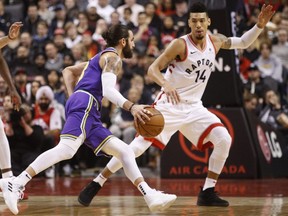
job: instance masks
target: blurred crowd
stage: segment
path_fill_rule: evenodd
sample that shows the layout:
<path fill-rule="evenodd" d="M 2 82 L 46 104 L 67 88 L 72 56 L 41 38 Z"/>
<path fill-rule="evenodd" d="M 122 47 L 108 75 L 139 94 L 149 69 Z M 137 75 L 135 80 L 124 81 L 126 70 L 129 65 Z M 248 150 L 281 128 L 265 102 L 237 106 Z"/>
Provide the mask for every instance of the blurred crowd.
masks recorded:
<path fill-rule="evenodd" d="M 65 120 L 64 106 L 67 99 L 67 94 L 63 81 L 61 72 L 65 67 L 86 61 L 105 48 L 105 42 L 101 35 L 110 25 L 121 23 L 129 26 L 135 34 L 135 47 L 133 58 L 124 61 L 122 73 L 119 77 L 117 86 L 120 92 L 134 103 L 148 104 L 152 103 L 160 88 L 145 75 L 149 66 L 161 53 L 172 40 L 186 33 L 187 26 L 189 2 L 185 0 L 39 0 L 0 0 L 0 37 L 7 35 L 9 27 L 13 22 L 23 20 L 23 25 L 20 38 L 2 49 L 2 56 L 7 61 L 17 89 L 22 97 L 23 104 L 19 112 L 13 111 L 11 98 L 7 93 L 7 87 L 4 81 L 0 77 L 0 113 L 4 123 L 11 149 L 13 171 L 16 176 L 41 153 L 58 143 L 60 131 Z M 240 74 L 243 85 L 243 103 L 246 109 L 252 111 L 264 122 L 278 129 L 284 130 L 288 128 L 287 89 L 288 63 L 288 4 L 280 0 L 275 3 L 276 13 L 257 41 L 247 49 L 238 51 L 240 62 Z M 101 111 L 103 123 L 118 137 L 122 139 L 127 143 L 131 142 L 136 133 L 133 123 L 133 117 L 130 113 L 116 107 L 104 98 Z M 84 144 L 72 160 L 63 162 L 57 167 L 48 168 L 43 175 L 50 178 L 56 174 L 69 176 L 74 172 L 88 168 L 95 167 L 99 162 Z M 237 13 L 237 33 L 239 37 L 255 24 L 259 11 L 259 1 L 238 0 Z M 144 156 L 138 159 L 138 163 L 155 169 L 159 152 L 151 147 Z"/>

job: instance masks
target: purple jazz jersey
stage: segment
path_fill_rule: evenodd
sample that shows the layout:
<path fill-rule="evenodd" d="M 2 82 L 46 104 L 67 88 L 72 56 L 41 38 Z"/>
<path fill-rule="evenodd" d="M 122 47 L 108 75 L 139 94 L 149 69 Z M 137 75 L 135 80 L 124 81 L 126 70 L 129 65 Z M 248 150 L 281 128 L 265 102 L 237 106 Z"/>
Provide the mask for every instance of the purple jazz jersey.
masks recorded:
<path fill-rule="evenodd" d="M 61 138 L 74 139 L 78 138 L 82 133 L 85 139 L 84 143 L 93 149 L 94 153 L 97 154 L 109 139 L 113 136 L 109 130 L 102 125 L 101 118 L 100 120 L 101 115 L 100 111 L 101 101 L 103 97 L 102 90 L 102 82 L 101 77 L 102 71 L 99 64 L 99 59 L 102 53 L 105 52 L 110 51 L 114 52 L 116 50 L 112 48 L 107 48 L 107 49 L 98 54 L 91 59 L 85 68 L 75 88 L 73 93 L 68 100 L 65 107 L 66 120 L 65 124 L 61 133 Z"/>

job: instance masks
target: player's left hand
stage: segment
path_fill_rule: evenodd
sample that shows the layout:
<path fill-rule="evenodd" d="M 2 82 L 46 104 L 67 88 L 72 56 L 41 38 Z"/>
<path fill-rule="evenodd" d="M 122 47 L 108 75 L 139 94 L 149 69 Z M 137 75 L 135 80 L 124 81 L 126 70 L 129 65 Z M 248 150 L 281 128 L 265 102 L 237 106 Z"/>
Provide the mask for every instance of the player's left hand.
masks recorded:
<path fill-rule="evenodd" d="M 9 29 L 9 31 L 8 35 L 9 39 L 14 40 L 17 38 L 18 38 L 20 32 L 20 28 L 23 26 L 22 22 L 16 22 L 14 23 L 13 23 Z"/>
<path fill-rule="evenodd" d="M 12 99 L 13 107 L 15 110 L 19 111 L 21 103 L 22 103 L 21 98 L 17 92 L 18 91 L 14 90 L 10 92 L 12 93 L 10 94 Z"/>
<path fill-rule="evenodd" d="M 263 5 L 260 12 L 258 16 L 258 20 L 257 25 L 259 28 L 264 28 L 271 18 L 275 13 L 275 10 L 273 10 L 273 6 L 271 5 L 266 6 L 264 3 Z"/>

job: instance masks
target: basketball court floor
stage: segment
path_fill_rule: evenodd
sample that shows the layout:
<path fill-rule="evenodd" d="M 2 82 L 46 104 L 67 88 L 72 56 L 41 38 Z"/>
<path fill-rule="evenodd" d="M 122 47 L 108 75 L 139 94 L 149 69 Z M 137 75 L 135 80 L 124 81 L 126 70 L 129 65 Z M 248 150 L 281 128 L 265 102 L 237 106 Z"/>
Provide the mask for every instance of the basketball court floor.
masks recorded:
<path fill-rule="evenodd" d="M 184 216 L 188 215 L 195 216 L 279 216 L 288 216 L 288 179 L 240 180 L 225 179 L 219 180 L 216 189 L 224 199 L 229 200 L 230 206 L 225 208 L 215 207 L 199 207 L 195 205 L 199 187 L 203 184 L 203 179 L 161 179 L 155 176 L 145 178 L 150 186 L 169 193 L 175 193 L 178 197 L 174 204 L 164 212 L 151 213 L 148 208 L 143 198 L 126 177 L 116 175 L 106 182 L 105 186 L 93 200 L 89 207 L 84 207 L 79 204 L 77 200 L 78 192 L 93 178 L 89 177 L 56 177 L 55 179 L 35 178 L 27 185 L 25 191 L 29 196 L 28 200 L 19 201 L 19 215 L 32 216 L 44 216 L 48 215 L 59 216 L 65 215 L 78 216 L 88 216 L 92 215 L 99 216 L 111 215 L 116 216 L 126 216 L 151 215 Z M 4 200 L 0 198 L 0 216 L 7 216 L 12 215 L 5 205 Z"/>

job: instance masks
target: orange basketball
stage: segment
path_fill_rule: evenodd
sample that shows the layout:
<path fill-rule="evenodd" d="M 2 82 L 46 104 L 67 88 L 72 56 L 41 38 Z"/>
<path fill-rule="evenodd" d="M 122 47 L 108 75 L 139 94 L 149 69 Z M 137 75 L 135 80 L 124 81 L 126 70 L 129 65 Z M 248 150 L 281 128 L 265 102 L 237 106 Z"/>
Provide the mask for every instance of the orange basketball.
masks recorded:
<path fill-rule="evenodd" d="M 147 107 L 144 109 L 148 109 L 152 114 L 152 116 L 150 116 L 150 121 L 145 122 L 145 124 L 141 124 L 139 120 L 137 118 L 137 125 L 134 125 L 136 130 L 141 136 L 151 138 L 156 136 L 160 134 L 162 131 L 164 127 L 164 118 L 160 111 L 152 107 Z"/>

